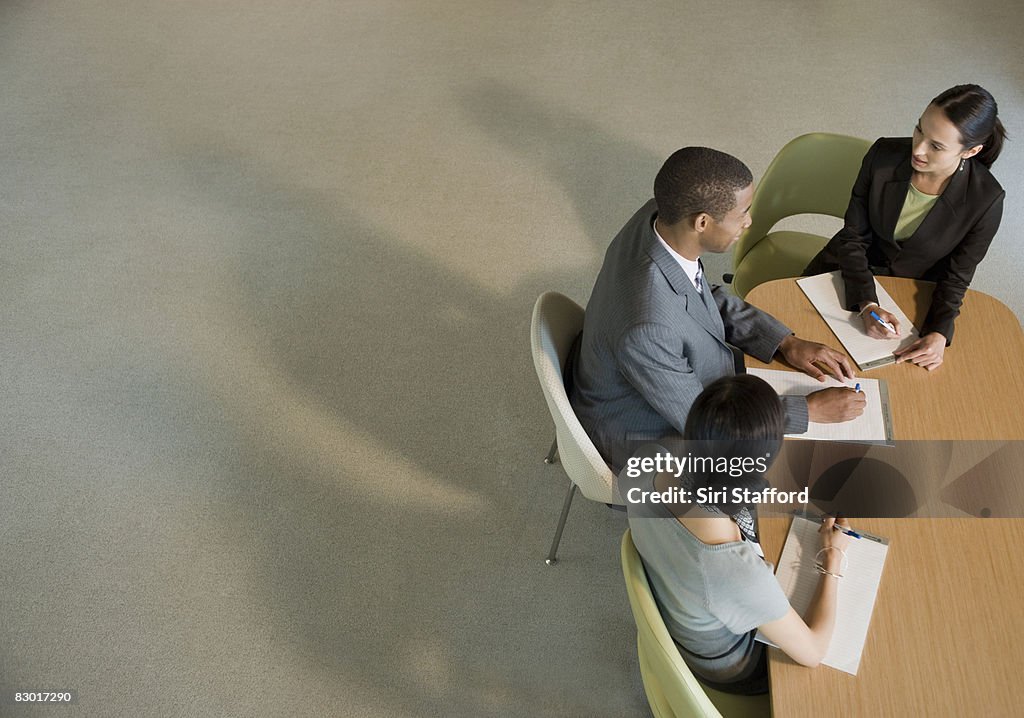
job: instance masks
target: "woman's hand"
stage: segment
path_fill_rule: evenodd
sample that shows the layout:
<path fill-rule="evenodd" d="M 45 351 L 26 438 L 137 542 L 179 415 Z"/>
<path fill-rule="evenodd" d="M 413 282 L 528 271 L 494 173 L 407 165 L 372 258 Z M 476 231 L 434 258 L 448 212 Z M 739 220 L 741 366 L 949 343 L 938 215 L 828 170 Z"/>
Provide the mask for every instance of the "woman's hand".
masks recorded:
<path fill-rule="evenodd" d="M 864 326 L 865 332 L 874 339 L 891 339 L 900 336 L 900 327 L 898 319 L 891 313 L 883 309 L 877 305 L 870 305 L 862 311 L 861 316 Z M 882 324 L 879 320 L 889 323 L 895 331 L 890 332 L 889 329 Z M 879 319 L 875 319 L 871 313 L 877 314 Z"/>
<path fill-rule="evenodd" d="M 783 618 L 761 625 L 760 629 L 767 638 L 800 664 L 811 667 L 817 666 L 825 657 L 833 634 L 838 588 L 838 580 L 832 576 L 822 575 L 805 615 L 806 623 L 792 607 Z M 844 528 L 850 528 L 846 520 L 825 517 L 819 530 L 822 548 L 846 550 L 851 537 L 835 529 L 837 525 Z M 843 554 L 838 550 L 824 550 L 819 557 L 826 571 L 837 576 L 842 573 Z"/>
<path fill-rule="evenodd" d="M 825 517 L 819 530 L 822 549 L 839 549 L 826 551 L 821 557 L 825 567 L 835 566 L 829 569 L 837 573 L 842 556 L 841 551 L 845 551 L 852 538 L 838 529 L 850 529 L 849 523 L 845 518 L 837 519 L 830 517 Z"/>
<path fill-rule="evenodd" d="M 897 358 L 897 363 L 909 361 L 930 371 L 942 364 L 946 340 L 945 336 L 937 332 L 932 332 L 920 338 L 909 346 L 894 353 Z"/>

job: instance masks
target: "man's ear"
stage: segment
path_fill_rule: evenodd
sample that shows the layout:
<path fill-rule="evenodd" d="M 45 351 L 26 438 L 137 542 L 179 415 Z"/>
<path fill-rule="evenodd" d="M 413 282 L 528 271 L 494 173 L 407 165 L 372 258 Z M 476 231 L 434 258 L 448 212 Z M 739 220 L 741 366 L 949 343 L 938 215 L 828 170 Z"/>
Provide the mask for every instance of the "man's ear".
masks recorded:
<path fill-rule="evenodd" d="M 691 216 L 688 220 L 695 232 L 702 232 L 706 230 L 709 224 L 711 218 L 709 214 L 704 212 Z"/>

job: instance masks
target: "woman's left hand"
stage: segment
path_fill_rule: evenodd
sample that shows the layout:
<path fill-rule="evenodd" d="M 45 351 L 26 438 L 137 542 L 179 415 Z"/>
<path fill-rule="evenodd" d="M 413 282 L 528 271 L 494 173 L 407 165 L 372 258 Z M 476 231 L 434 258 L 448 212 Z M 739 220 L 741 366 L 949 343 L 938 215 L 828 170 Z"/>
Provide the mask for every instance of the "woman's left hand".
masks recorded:
<path fill-rule="evenodd" d="M 909 346 L 894 353 L 897 358 L 897 363 L 909 361 L 930 371 L 938 367 L 943 361 L 944 350 L 946 345 L 946 337 L 937 332 L 932 332 L 920 338 Z"/>

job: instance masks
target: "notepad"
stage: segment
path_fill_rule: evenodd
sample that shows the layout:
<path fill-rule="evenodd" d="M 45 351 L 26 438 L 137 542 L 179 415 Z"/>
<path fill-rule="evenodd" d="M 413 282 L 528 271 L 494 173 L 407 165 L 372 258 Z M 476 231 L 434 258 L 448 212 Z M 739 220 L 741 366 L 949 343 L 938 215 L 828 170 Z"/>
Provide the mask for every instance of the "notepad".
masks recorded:
<path fill-rule="evenodd" d="M 797 284 L 862 371 L 890 364 L 895 361 L 894 352 L 908 346 L 919 338 L 918 332 L 901 308 L 894 302 L 884 288 L 874 279 L 879 305 L 898 318 L 902 336 L 891 339 L 875 339 L 866 334 L 860 314 L 845 310 L 845 287 L 840 270 L 832 272 L 798 279 Z"/>
<path fill-rule="evenodd" d="M 850 441 L 875 444 L 882 443 L 893 444 L 893 426 L 887 385 L 884 380 L 860 378 L 844 383 L 827 376 L 825 382 L 820 382 L 803 373 L 792 371 L 761 369 L 748 369 L 747 373 L 765 379 L 780 396 L 793 395 L 804 396 L 818 390 L 830 387 L 841 387 L 852 388 L 859 383 L 866 399 L 866 406 L 862 415 L 848 422 L 836 423 L 825 423 L 809 422 L 807 432 L 799 434 L 787 434 L 788 437 L 832 441 Z"/>
<path fill-rule="evenodd" d="M 888 540 L 854 528 L 863 538 L 852 538 L 846 551 L 850 562 L 838 581 L 837 610 L 834 631 L 823 664 L 853 675 L 857 674 L 888 550 Z M 819 523 L 797 515 L 793 520 L 777 567 L 776 576 L 791 605 L 801 617 L 805 615 L 820 578 L 815 568 L 815 556 L 820 549 Z M 757 640 L 773 645 L 758 632 Z"/>

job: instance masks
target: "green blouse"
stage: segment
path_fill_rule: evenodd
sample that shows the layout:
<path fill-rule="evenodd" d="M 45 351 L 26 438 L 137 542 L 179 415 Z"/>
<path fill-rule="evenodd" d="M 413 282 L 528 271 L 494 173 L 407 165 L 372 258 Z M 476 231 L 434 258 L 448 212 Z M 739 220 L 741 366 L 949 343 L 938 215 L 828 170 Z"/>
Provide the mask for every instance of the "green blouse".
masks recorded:
<path fill-rule="evenodd" d="M 894 231 L 894 240 L 901 242 L 908 238 L 916 231 L 940 196 L 923 193 L 910 182 L 905 200 Z"/>

